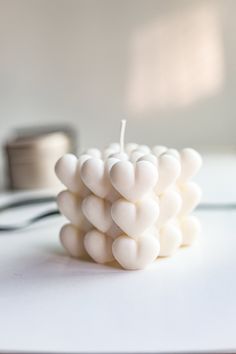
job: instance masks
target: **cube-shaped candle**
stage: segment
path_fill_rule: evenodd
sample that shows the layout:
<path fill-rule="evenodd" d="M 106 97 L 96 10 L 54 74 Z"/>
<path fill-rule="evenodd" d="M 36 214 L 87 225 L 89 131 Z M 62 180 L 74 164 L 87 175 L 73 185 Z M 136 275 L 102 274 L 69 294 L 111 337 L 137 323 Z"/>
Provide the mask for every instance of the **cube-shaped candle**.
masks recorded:
<path fill-rule="evenodd" d="M 84 259 L 88 257 L 98 263 L 108 263 L 116 261 L 125 269 L 143 269 L 159 257 L 171 256 L 183 245 L 188 246 L 192 244 L 200 232 L 200 224 L 197 218 L 191 214 L 201 199 L 201 188 L 191 180 L 201 167 L 202 159 L 198 152 L 190 148 L 186 148 L 179 152 L 174 149 L 169 149 L 163 146 L 154 146 L 151 150 L 148 146 L 131 143 L 124 146 L 125 121 L 122 121 L 120 143 L 112 143 L 103 151 L 96 149 L 89 149 L 78 157 L 69 154 L 62 157 L 57 163 L 55 169 L 58 177 L 67 189 L 59 194 L 57 200 L 60 211 L 70 222 L 61 228 L 60 237 L 62 244 L 71 256 Z"/>

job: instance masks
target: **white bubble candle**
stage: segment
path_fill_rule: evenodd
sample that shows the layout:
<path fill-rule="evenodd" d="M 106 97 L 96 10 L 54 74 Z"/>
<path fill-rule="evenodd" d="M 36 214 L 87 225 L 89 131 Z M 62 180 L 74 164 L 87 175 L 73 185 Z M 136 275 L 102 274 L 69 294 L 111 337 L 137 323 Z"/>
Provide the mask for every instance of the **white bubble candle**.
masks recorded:
<path fill-rule="evenodd" d="M 186 148 L 181 151 L 160 146 L 150 147 L 133 143 L 125 145 L 124 140 L 126 121 L 122 120 L 121 124 L 120 137 L 120 143 L 112 143 L 103 151 L 94 148 L 89 149 L 78 157 L 70 154 L 63 156 L 57 163 L 55 169 L 57 176 L 67 189 L 59 194 L 57 200 L 60 211 L 70 222 L 63 226 L 60 233 L 61 243 L 71 256 L 84 259 L 89 258 L 98 263 L 108 263 L 116 261 L 125 269 L 143 269 L 160 257 L 172 256 L 182 245 L 191 245 L 197 237 L 200 231 L 200 224 L 197 218 L 191 214 L 201 199 L 201 191 L 199 186 L 191 180 L 201 167 L 202 159 L 198 152 L 190 148 Z"/>

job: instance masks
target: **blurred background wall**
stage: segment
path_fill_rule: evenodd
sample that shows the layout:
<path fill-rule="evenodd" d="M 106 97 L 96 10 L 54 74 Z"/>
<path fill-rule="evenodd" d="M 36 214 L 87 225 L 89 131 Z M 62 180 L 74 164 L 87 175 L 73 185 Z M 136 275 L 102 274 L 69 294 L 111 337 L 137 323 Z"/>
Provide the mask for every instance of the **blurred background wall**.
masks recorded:
<path fill-rule="evenodd" d="M 235 143 L 236 83 L 236 23 L 235 19 L 236 1 L 224 0 L 185 0 L 12 0 L 0 0 L 0 144 L 4 141 L 11 128 L 36 124 L 68 122 L 79 128 L 82 148 L 97 145 L 102 146 L 117 139 L 119 132 L 119 121 L 123 118 L 128 118 L 127 140 L 151 144 L 160 143 L 178 147 L 190 145 L 196 147 L 226 147 Z"/>

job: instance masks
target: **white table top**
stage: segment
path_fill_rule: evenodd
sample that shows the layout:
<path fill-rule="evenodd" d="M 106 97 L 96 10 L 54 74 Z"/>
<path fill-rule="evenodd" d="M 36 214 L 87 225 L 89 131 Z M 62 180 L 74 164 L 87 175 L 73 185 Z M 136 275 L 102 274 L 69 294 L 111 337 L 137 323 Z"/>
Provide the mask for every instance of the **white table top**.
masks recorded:
<path fill-rule="evenodd" d="M 61 217 L 56 217 L 38 224 L 24 231 L 11 234 L 0 234 L 0 352 L 12 351 L 49 352 L 150 352 L 231 351 L 236 351 L 236 255 L 236 210 L 233 211 L 199 211 L 195 213 L 201 218 L 203 230 L 202 236 L 193 248 L 182 249 L 172 258 L 159 260 L 148 269 L 143 271 L 128 271 L 76 260 L 67 257 L 58 240 L 59 229 L 65 220 Z M 199 178 L 200 183 L 205 185 L 205 201 L 236 201 L 236 171 L 235 156 L 218 159 L 206 158 L 205 166 Z M 0 217 L 0 223 L 28 217 L 44 207 L 40 206 L 7 213 Z M 213 179 L 213 171 L 220 171 L 218 176 Z M 7 199 L 4 195 L 0 201 Z"/>

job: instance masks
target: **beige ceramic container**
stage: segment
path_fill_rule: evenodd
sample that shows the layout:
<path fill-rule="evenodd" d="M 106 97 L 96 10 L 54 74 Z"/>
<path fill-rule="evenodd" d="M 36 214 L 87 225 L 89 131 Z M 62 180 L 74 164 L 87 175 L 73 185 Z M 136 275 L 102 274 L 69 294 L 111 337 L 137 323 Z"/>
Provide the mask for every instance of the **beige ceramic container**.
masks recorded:
<path fill-rule="evenodd" d="M 51 132 L 46 132 L 24 136 L 16 137 L 8 141 L 6 145 L 6 150 L 8 170 L 8 184 L 11 189 L 22 189 L 26 190 L 37 189 L 44 189 L 51 188 L 56 190 L 60 189 L 60 185 L 54 171 L 55 162 L 64 154 L 69 152 L 73 152 L 74 148 L 74 143 L 72 137 L 67 132 L 59 131 L 55 131 Z"/>

